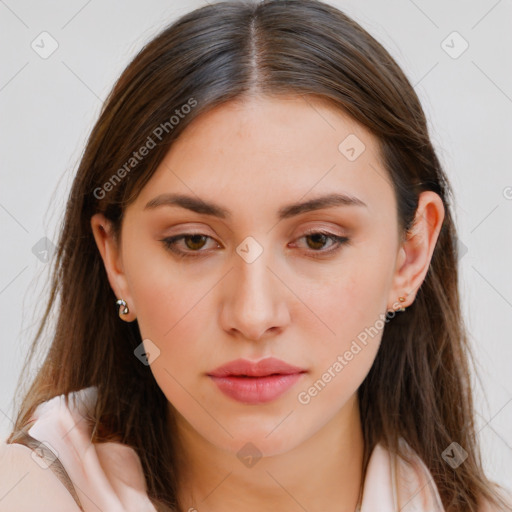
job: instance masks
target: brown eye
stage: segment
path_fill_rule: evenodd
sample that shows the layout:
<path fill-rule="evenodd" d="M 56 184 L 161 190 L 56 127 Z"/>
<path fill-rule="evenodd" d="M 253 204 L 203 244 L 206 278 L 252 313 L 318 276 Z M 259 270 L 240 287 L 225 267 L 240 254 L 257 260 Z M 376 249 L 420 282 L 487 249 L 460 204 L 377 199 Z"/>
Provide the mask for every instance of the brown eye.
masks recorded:
<path fill-rule="evenodd" d="M 198 256 L 207 251 L 201 250 L 206 244 L 207 239 L 212 238 L 206 235 L 193 233 L 185 233 L 183 234 L 171 237 L 161 240 L 168 249 L 182 257 L 189 257 L 187 256 L 195 257 L 197 252 L 197 256 Z M 178 248 L 178 242 L 183 240 L 185 249 Z"/>
<path fill-rule="evenodd" d="M 312 232 L 305 233 L 302 238 L 309 240 L 311 242 L 306 242 L 311 251 L 313 257 L 321 257 L 338 251 L 342 244 L 348 244 L 350 240 L 346 237 L 340 236 L 327 232 L 319 231 L 310 231 Z M 322 250 L 328 240 L 332 240 L 331 248 L 324 250 Z"/>
<path fill-rule="evenodd" d="M 189 249 L 194 250 L 201 249 L 204 245 L 204 239 L 208 237 L 206 237 L 202 235 L 191 235 L 189 236 L 185 236 L 184 235 L 183 240 L 189 240 L 192 242 L 189 244 L 185 243 L 185 244 Z"/>
<path fill-rule="evenodd" d="M 313 241 L 312 244 L 308 244 L 308 246 L 312 249 L 318 250 L 322 249 L 329 238 L 328 236 L 322 233 L 313 233 L 315 234 L 305 235 L 304 239 L 305 238 Z"/>

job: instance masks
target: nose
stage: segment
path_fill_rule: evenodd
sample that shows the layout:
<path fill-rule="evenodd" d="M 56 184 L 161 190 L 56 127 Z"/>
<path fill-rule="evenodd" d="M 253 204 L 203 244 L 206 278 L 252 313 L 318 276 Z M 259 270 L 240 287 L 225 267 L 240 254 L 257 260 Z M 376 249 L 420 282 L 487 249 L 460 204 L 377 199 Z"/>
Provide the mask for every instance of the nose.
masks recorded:
<path fill-rule="evenodd" d="M 223 328 L 232 335 L 236 335 L 241 339 L 256 341 L 266 338 L 268 334 L 282 332 L 290 320 L 289 310 L 287 304 L 290 292 L 270 267 L 267 252 L 263 252 L 254 262 L 249 263 L 240 258 L 226 278 L 228 281 L 224 289 L 223 301 L 220 319 Z"/>

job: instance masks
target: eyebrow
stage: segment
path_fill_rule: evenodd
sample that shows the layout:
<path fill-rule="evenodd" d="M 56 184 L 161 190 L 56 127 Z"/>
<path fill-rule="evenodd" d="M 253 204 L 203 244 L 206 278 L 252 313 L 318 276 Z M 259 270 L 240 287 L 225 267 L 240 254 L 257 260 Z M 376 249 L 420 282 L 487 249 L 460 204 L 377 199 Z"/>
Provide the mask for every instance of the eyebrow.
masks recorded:
<path fill-rule="evenodd" d="M 163 206 L 177 206 L 198 213 L 226 219 L 232 218 L 232 213 L 227 209 L 217 204 L 195 197 L 181 194 L 167 193 L 158 196 L 149 201 L 144 208 L 144 210 L 153 209 Z M 337 193 L 331 193 L 303 202 L 299 202 L 286 205 L 282 207 L 278 210 L 278 219 L 281 220 L 290 218 L 307 212 L 339 206 L 352 206 L 367 207 L 367 204 L 360 199 L 352 195 Z"/>

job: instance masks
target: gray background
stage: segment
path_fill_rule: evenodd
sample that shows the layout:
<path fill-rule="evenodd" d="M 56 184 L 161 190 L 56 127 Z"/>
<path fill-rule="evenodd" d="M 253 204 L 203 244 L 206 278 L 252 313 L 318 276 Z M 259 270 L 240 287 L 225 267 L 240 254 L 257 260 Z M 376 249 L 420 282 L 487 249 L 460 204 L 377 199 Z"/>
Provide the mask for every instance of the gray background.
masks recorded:
<path fill-rule="evenodd" d="M 414 85 L 428 117 L 433 141 L 456 192 L 454 208 L 463 252 L 461 259 L 461 290 L 465 315 L 482 381 L 474 380 L 476 388 L 477 424 L 486 470 L 492 479 L 512 489 L 512 382 L 510 364 L 512 357 L 512 274 L 509 267 L 512 260 L 512 175 L 508 156 L 512 132 L 512 75 L 510 66 L 512 42 L 512 4 L 510 0 L 461 1 L 388 0 L 330 2 L 352 16 L 390 51 Z M 205 4 L 201 1 L 46 1 L 0 0 L 1 73 L 0 78 L 0 211 L 1 233 L 0 298 L 1 326 L 0 391 L 0 434 L 4 437 L 11 428 L 14 392 L 19 371 L 44 306 L 39 293 L 44 290 L 49 266 L 45 261 L 43 237 L 56 241 L 56 230 L 64 211 L 65 200 L 87 136 L 114 81 L 143 44 L 179 15 Z M 50 48 L 50 36 L 38 36 L 46 30 L 59 45 L 56 51 L 45 60 L 32 47 L 45 37 L 45 49 Z"/>

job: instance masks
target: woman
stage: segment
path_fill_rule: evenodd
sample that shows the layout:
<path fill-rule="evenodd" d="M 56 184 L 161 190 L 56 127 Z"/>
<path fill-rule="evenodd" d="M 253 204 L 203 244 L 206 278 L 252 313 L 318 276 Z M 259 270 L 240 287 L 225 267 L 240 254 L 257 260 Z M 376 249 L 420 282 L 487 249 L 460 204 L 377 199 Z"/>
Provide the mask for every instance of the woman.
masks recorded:
<path fill-rule="evenodd" d="M 58 307 L 58 319 L 50 351 L 25 397 L 3 455 L 19 473 L 2 465 L 5 489 L 0 511 L 47 502 L 56 510 L 268 510 L 349 511 L 436 510 L 457 511 L 512 510 L 483 471 L 475 435 L 469 367 L 470 354 L 458 300 L 456 231 L 450 206 L 450 186 L 430 142 L 424 113 L 410 82 L 383 47 L 357 24 L 335 8 L 314 0 L 275 2 L 220 2 L 191 12 L 175 22 L 141 50 L 116 83 L 91 134 L 72 187 L 58 249 L 50 303 L 35 342 L 40 338 L 52 307 Z M 40 489 L 27 499 L 27 480 Z"/>

